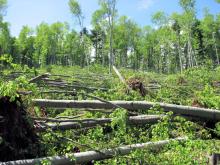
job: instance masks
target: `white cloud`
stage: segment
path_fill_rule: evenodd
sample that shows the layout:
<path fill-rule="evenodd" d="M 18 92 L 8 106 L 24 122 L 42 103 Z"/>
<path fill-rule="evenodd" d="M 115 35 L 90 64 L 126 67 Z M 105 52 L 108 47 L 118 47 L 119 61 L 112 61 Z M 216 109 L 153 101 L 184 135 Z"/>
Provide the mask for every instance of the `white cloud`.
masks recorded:
<path fill-rule="evenodd" d="M 145 9 L 145 10 L 149 8 L 149 7 L 153 5 L 154 1 L 152 0 L 138 0 L 138 8 L 141 9 Z"/>

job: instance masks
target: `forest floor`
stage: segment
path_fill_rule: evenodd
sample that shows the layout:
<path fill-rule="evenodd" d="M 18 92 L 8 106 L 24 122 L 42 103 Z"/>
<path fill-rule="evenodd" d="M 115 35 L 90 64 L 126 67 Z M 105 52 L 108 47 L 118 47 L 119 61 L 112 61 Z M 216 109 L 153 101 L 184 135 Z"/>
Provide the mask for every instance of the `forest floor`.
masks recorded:
<path fill-rule="evenodd" d="M 16 127 L 8 123 L 4 123 L 11 129 L 3 130 L 0 126 L 0 137 L 6 142 L 11 140 L 3 136 L 10 131 L 11 138 L 15 138 L 21 132 L 26 132 L 27 134 L 21 143 L 27 146 L 27 142 L 31 145 L 32 151 L 26 150 L 30 155 L 18 155 L 10 158 L 6 160 L 0 157 L 0 161 L 4 161 L 33 158 L 31 155 L 34 151 L 36 157 L 62 155 L 67 155 L 73 153 L 84 152 L 92 150 L 97 151 L 107 148 L 115 148 L 119 146 L 141 143 L 153 142 L 187 136 L 188 140 L 183 142 L 172 142 L 162 147 L 151 149 L 143 149 L 133 150 L 130 154 L 123 156 L 116 155 L 110 159 L 98 161 L 89 161 L 90 164 L 207 164 L 209 160 L 209 156 L 214 153 L 220 153 L 220 123 L 217 121 L 197 119 L 193 120 L 170 112 L 166 112 L 157 103 L 149 109 L 132 111 L 132 112 L 121 107 L 107 110 L 102 109 L 78 108 L 56 108 L 44 106 L 34 106 L 33 99 L 64 100 L 98 100 L 109 104 L 109 101 L 121 100 L 124 101 L 144 101 L 160 103 L 165 103 L 203 108 L 215 109 L 220 110 L 220 68 L 209 68 L 205 67 L 189 69 L 181 73 L 169 75 L 125 69 L 120 69 L 120 73 L 125 79 L 127 86 L 122 82 L 115 73 L 108 75 L 108 69 L 98 66 L 91 66 L 88 68 L 51 66 L 50 68 L 38 70 L 25 68 L 22 72 L 8 70 L 3 73 L 0 80 L 1 88 L 1 94 L 4 94 L 3 89 L 8 88 L 7 95 L 15 95 L 15 93 L 10 91 L 14 90 L 23 94 L 21 97 L 24 103 L 25 109 L 21 106 L 17 106 L 17 101 L 11 102 L 15 107 L 7 107 L 1 103 L 5 101 L 6 97 L 1 98 L 0 116 L 6 117 L 4 114 L 7 109 L 13 121 L 17 121 L 19 117 L 26 112 L 31 120 L 30 127 L 22 119 L 18 123 L 14 123 Z M 131 125 L 128 123 L 130 115 L 164 115 L 159 121 L 153 124 L 148 123 Z M 64 120 L 72 120 L 73 123 L 78 124 L 77 128 L 60 130 L 55 128 L 62 125 Z M 86 122 L 90 121 L 97 122 L 97 118 L 98 120 L 111 119 L 111 121 L 104 124 L 100 124 L 85 128 Z M 45 74 L 43 73 L 51 73 L 39 80 L 30 84 L 29 80 L 37 75 Z M 1 142 L 0 151 L 7 153 Z M 35 134 L 32 127 L 39 131 Z M 43 154 L 38 152 L 43 150 Z M 13 81 L 16 85 L 12 84 Z"/>

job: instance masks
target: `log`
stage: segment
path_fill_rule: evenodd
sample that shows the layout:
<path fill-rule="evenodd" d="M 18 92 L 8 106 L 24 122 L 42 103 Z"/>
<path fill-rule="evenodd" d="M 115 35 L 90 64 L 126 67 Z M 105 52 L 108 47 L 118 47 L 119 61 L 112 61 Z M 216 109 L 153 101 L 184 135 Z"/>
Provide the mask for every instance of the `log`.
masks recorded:
<path fill-rule="evenodd" d="M 61 121 L 63 123 L 55 124 L 48 124 L 48 127 L 52 129 L 53 130 L 62 130 L 62 131 L 71 129 L 75 129 L 91 127 L 99 125 L 104 125 L 108 123 L 111 123 L 112 119 L 110 118 L 105 118 L 101 119 L 86 119 L 76 120 L 72 120 L 74 122 L 69 122 L 70 120 L 65 120 L 68 122 L 65 122 L 62 120 L 52 119 L 48 119 L 48 121 L 53 122 L 59 122 Z M 161 118 L 163 116 L 159 115 L 142 115 L 138 116 L 135 116 L 129 117 L 128 122 L 128 124 L 133 125 L 149 124 L 153 124 L 158 122 Z M 43 129 L 39 129 L 39 131 L 42 131 L 46 129 L 46 127 L 41 128 Z"/>
<path fill-rule="evenodd" d="M 18 91 L 16 92 L 20 95 L 29 95 L 33 93 L 32 91 Z"/>
<path fill-rule="evenodd" d="M 49 74 L 51 73 L 45 73 L 41 75 L 35 77 L 30 80 L 29 79 L 29 83 L 35 83 L 42 79 L 42 78 L 46 78 L 51 75 Z"/>
<path fill-rule="evenodd" d="M 33 102 L 35 106 L 49 107 L 54 108 L 80 108 L 101 109 L 111 109 L 118 108 L 112 104 L 114 104 L 115 104 L 119 106 L 132 111 L 141 110 L 146 110 L 156 105 L 158 105 L 166 111 L 171 111 L 176 114 L 185 115 L 193 117 L 197 117 L 202 118 L 213 121 L 219 121 L 220 119 L 220 110 L 195 107 L 179 105 L 162 103 L 156 103 L 144 101 L 111 101 L 111 105 L 100 101 L 94 100 L 83 100 L 79 101 L 73 100 L 56 100 L 38 99 L 34 99 Z"/>
<path fill-rule="evenodd" d="M 147 148 L 156 149 L 162 147 L 174 141 L 185 141 L 188 139 L 185 137 L 181 137 L 183 138 L 179 138 L 166 140 L 155 142 L 151 142 L 135 144 L 127 145 L 119 147 L 112 149 L 104 149 L 100 151 L 91 151 L 76 153 L 72 154 L 71 153 L 69 157 L 65 156 L 57 156 L 41 158 L 33 159 L 21 160 L 13 161 L 2 163 L 2 165 L 33 165 L 38 164 L 45 160 L 47 160 L 51 162 L 51 164 L 56 165 L 68 165 L 79 164 L 83 164 L 96 160 L 96 161 L 101 160 L 112 158 L 115 156 L 122 156 L 130 154 L 133 151 L 139 149 L 149 149 Z M 71 158 L 75 158 L 73 159 L 71 161 Z"/>
<path fill-rule="evenodd" d="M 91 87 L 76 85 L 63 84 L 59 83 L 44 83 L 47 85 L 51 87 L 66 88 L 82 89 L 93 91 L 97 90 L 104 91 L 108 91 L 108 89 L 107 88 L 103 88 Z"/>
<path fill-rule="evenodd" d="M 43 82 L 47 85 L 51 85 L 64 86 L 68 86 L 71 85 L 65 82 L 63 82 L 49 81 L 48 81 Z"/>
<path fill-rule="evenodd" d="M 55 90 L 52 90 L 48 91 L 42 91 L 39 93 L 44 94 L 54 94 L 52 93 L 57 94 L 63 94 L 76 95 L 77 94 L 75 90 L 71 91 L 63 91 Z"/>

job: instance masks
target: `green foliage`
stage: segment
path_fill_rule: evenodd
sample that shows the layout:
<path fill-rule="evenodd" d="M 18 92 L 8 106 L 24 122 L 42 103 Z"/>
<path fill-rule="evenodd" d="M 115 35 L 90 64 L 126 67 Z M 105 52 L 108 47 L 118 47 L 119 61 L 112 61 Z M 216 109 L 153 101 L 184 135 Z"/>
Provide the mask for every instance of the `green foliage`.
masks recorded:
<path fill-rule="evenodd" d="M 18 87 L 17 83 L 10 81 L 7 83 L 1 83 L 0 86 L 0 96 L 3 97 L 1 96 L 6 96 L 10 97 L 10 101 L 14 101 L 16 97 L 20 96 L 17 94 L 17 91 Z"/>
<path fill-rule="evenodd" d="M 184 143 L 174 142 L 170 144 L 163 148 L 159 148 L 156 150 L 151 149 L 147 150 L 139 150 L 135 151 L 127 158 L 131 161 L 135 161 L 139 160 L 139 163 L 148 164 L 157 164 L 161 165 L 166 164 L 164 165 L 189 164 L 207 164 L 208 160 L 207 153 L 212 153 L 216 151 L 219 151 L 219 147 L 215 147 L 219 142 L 216 143 L 211 141 L 195 140 L 188 140 L 188 141 Z"/>
<path fill-rule="evenodd" d="M 36 93 L 36 86 L 34 84 L 30 84 L 26 78 L 27 77 L 21 76 L 17 78 L 13 81 L 3 82 L 0 81 L 0 94 L 1 98 L 3 96 L 10 97 L 10 101 L 14 101 L 16 97 L 19 97 L 18 91 L 22 92 L 23 91 L 33 91 L 31 92 Z M 31 99 L 30 97 L 29 99 Z"/>
<path fill-rule="evenodd" d="M 159 11 L 155 13 L 152 17 L 152 22 L 157 25 L 159 26 L 164 25 L 167 23 L 167 19 L 165 13 L 163 11 Z"/>
<path fill-rule="evenodd" d="M 127 124 L 127 120 L 128 116 L 127 115 L 127 111 L 123 109 L 119 109 L 121 108 L 117 109 L 109 116 L 112 118 L 111 126 L 113 130 L 114 129 L 116 128 L 119 133 L 122 134 L 126 133 Z"/>
<path fill-rule="evenodd" d="M 124 164 L 128 163 L 133 164 L 181 164 L 182 161 L 185 164 L 203 164 L 207 159 L 207 155 L 215 151 L 220 153 L 219 143 L 215 140 L 210 140 L 212 137 L 211 133 L 219 137 L 219 124 L 216 124 L 216 128 L 212 130 L 203 127 L 203 123 L 192 122 L 182 117 L 175 116 L 170 112 L 164 112 L 160 106 L 157 104 L 148 110 L 138 110 L 137 113 L 144 114 L 165 115 L 158 123 L 154 124 L 132 125 L 128 124 L 128 113 L 126 110 L 119 108 L 115 110 L 110 114 L 104 114 L 99 112 L 95 113 L 87 112 L 77 119 L 100 118 L 112 118 L 112 122 L 104 125 L 89 128 L 64 131 L 52 131 L 48 129 L 47 132 L 40 133 L 41 144 L 46 151 L 46 156 L 63 155 L 70 156 L 71 159 L 74 159 L 71 154 L 78 148 L 81 152 L 91 150 L 99 150 L 107 148 L 114 148 L 122 145 L 126 145 L 156 141 L 186 136 L 190 139 L 186 142 L 178 142 L 172 143 L 163 147 L 136 150 L 126 156 L 116 156 L 112 159 L 101 161 L 96 161 L 95 164 Z M 93 65 L 87 68 L 81 68 L 77 66 L 71 67 L 64 67 L 51 65 L 51 74 L 72 75 L 81 75 L 77 78 L 70 77 L 65 79 L 69 82 L 76 80 L 81 81 L 82 84 L 91 83 L 99 87 L 98 84 L 107 85 L 111 90 L 105 92 L 101 91 L 89 92 L 93 95 L 106 100 L 132 100 L 163 101 L 163 102 L 190 105 L 194 98 L 205 103 L 203 106 L 215 107 L 218 101 L 216 93 L 216 88 L 209 86 L 212 82 L 218 80 L 218 68 L 214 70 L 210 70 L 206 68 L 189 69 L 181 74 L 171 75 L 166 75 L 151 73 L 135 72 L 129 69 L 120 71 L 127 81 L 130 78 L 140 78 L 146 87 L 152 82 L 161 87 L 151 92 L 153 95 L 148 92 L 146 97 L 142 97 L 137 90 L 127 94 L 125 88 L 116 75 L 111 77 L 107 74 L 108 69 L 98 65 Z M 76 116 L 80 114 L 78 110 L 69 109 L 57 110 L 47 108 L 48 117 L 69 116 Z M 35 87 L 28 83 L 25 77 L 19 77 L 9 89 L 16 89 L 9 91 L 26 90 L 34 90 Z M 54 98 L 69 99 L 69 96 L 61 95 L 55 95 Z M 38 108 L 35 110 L 37 115 L 41 116 L 42 111 Z M 45 73 L 47 68 L 42 68 L 38 73 Z M 95 82 L 91 82 L 92 78 L 97 79 Z M 46 95 L 42 98 L 49 98 L 49 95 Z M 85 99 L 81 96 L 78 96 L 78 99 Z M 2 79 L 2 84 L 7 85 Z M 203 87 L 198 89 L 198 84 Z M 205 77 L 202 73 L 210 77 Z M 102 77 L 100 80 L 98 77 Z"/>
<path fill-rule="evenodd" d="M 106 100 L 122 100 L 137 101 L 143 100 L 178 104 L 200 106 L 211 108 L 220 109 L 220 97 L 217 93 L 219 89 L 212 84 L 220 80 L 220 67 L 214 68 L 218 62 L 220 15 L 214 16 L 206 10 L 202 19 L 198 20 L 196 16 L 196 0 L 180 0 L 179 5 L 183 8 L 183 13 L 174 13 L 170 16 L 162 11 L 156 12 L 152 17 L 152 21 L 158 28 L 147 26 L 142 28 L 134 21 L 125 16 L 117 17 L 116 0 L 99 0 L 100 9 L 94 12 L 92 19 L 93 30 L 89 32 L 83 25 L 83 15 L 81 6 L 77 0 L 69 0 L 70 11 L 77 20 L 80 26 L 80 32 L 70 28 L 68 24 L 59 22 L 51 24 L 42 23 L 33 30 L 26 26 L 23 27 L 18 37 L 11 37 L 8 23 L 2 21 L 2 14 L 7 4 L 7 0 L 0 0 L 0 67 L 4 76 L 13 71 L 31 71 L 30 66 L 41 67 L 39 73 L 49 72 L 53 74 L 70 75 L 66 80 L 70 83 L 76 82 L 80 85 L 109 88 L 110 90 L 104 92 L 99 90 L 93 92 L 89 91 L 93 95 Z M 203 127 L 203 123 L 192 122 L 178 116 L 174 117 L 171 112 L 165 113 L 158 104 L 148 110 L 137 110 L 142 114 L 159 114 L 164 116 L 157 124 L 151 125 L 134 126 L 128 125 L 128 112 L 120 107 L 111 114 L 95 113 L 86 112 L 81 118 L 95 118 L 112 117 L 112 122 L 103 126 L 98 126 L 87 129 L 83 129 L 59 132 L 48 130 L 40 135 L 43 147 L 45 147 L 47 156 L 62 155 L 70 156 L 77 147 L 81 152 L 89 150 L 99 150 L 105 148 L 112 148 L 123 145 L 168 139 L 186 135 L 190 139 L 183 143 L 174 142 L 164 147 L 152 148 L 144 150 L 135 150 L 129 155 L 123 157 L 117 156 L 109 160 L 94 162 L 98 164 L 206 164 L 208 155 L 213 152 L 220 152 L 219 142 L 212 139 L 210 132 L 220 137 L 220 124 L 216 123 L 216 128 L 212 130 Z M 12 102 L 18 96 L 17 91 L 31 91 L 38 95 L 36 86 L 28 83 L 27 77 L 23 76 L 11 81 L 0 80 L 0 96 L 9 96 Z M 109 75 L 106 67 L 113 61 L 127 81 L 132 78 L 139 78 L 147 89 L 146 97 L 141 96 L 138 90 L 127 93 L 125 85 L 121 83 L 115 74 Z M 65 116 L 75 116 L 80 113 L 71 109 L 56 110 L 47 108 L 48 117 Z M 63 94 L 52 96 L 56 99 L 86 99 L 82 96 L 67 96 Z M 36 107 L 35 111 L 38 117 L 42 115 L 41 109 Z M 150 88 L 151 84 L 159 87 L 155 89 Z M 50 164 L 50 161 L 46 160 L 42 164 Z M 160 74 L 150 73 L 151 70 Z M 111 61 L 107 55 L 111 54 Z M 181 74 L 170 75 L 177 72 Z"/>
<path fill-rule="evenodd" d="M 77 16 L 82 14 L 82 13 L 79 3 L 75 0 L 70 0 L 69 2 L 69 6 L 72 13 L 72 14 L 77 15 Z"/>
<path fill-rule="evenodd" d="M 203 91 L 197 92 L 197 95 L 199 102 L 200 103 L 205 107 L 209 108 L 220 109 L 220 96 L 218 96 L 216 95 L 214 90 L 211 86 L 207 84 L 204 88 Z"/>

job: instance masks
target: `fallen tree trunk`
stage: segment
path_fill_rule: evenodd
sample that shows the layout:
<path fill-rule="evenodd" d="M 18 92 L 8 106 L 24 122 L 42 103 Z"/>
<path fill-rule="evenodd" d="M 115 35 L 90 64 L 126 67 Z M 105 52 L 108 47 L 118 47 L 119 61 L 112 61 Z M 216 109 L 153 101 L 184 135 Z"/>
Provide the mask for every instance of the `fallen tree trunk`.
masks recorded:
<path fill-rule="evenodd" d="M 33 165 L 41 163 L 43 161 L 47 160 L 51 162 L 51 164 L 56 165 L 67 165 L 80 164 L 84 164 L 93 160 L 102 160 L 112 158 L 115 156 L 122 156 L 130 154 L 133 151 L 139 149 L 144 149 L 151 148 L 151 149 L 163 147 L 173 141 L 185 141 L 188 139 L 185 137 L 181 138 L 179 138 L 155 142 L 151 142 L 135 144 L 123 146 L 112 149 L 104 149 L 100 151 L 90 151 L 78 153 L 71 154 L 69 157 L 65 156 L 58 156 L 41 158 L 25 160 L 20 160 L 8 162 L 3 163 L 3 165 L 8 165 L 6 164 L 15 165 Z M 73 158 L 72 160 L 70 159 Z"/>
<path fill-rule="evenodd" d="M 39 81 L 44 78 L 48 78 L 46 77 L 50 76 L 50 73 L 46 73 L 35 77 L 30 80 L 29 79 L 29 83 L 35 83 Z"/>
<path fill-rule="evenodd" d="M 63 91 L 55 90 L 51 90 L 49 91 L 42 91 L 39 93 L 44 94 L 65 94 L 76 95 L 77 94 L 75 90 L 71 91 Z"/>
<path fill-rule="evenodd" d="M 73 120 L 70 122 L 71 120 L 66 120 L 67 122 L 62 121 L 64 120 L 50 119 L 45 119 L 45 121 L 53 122 L 57 122 L 61 121 L 63 123 L 55 124 L 48 124 L 48 127 L 52 129 L 53 130 L 65 130 L 74 129 L 85 128 L 100 125 L 104 125 L 108 123 L 111 123 L 112 119 L 110 118 L 104 118 L 102 119 L 87 119 L 77 120 Z M 129 117 L 128 122 L 128 124 L 132 125 L 143 124 L 152 124 L 156 123 L 160 120 L 162 116 L 156 115 L 141 115 L 139 116 L 135 116 Z M 46 125 L 44 128 L 43 126 L 41 130 L 39 127 L 39 131 L 42 131 L 46 129 Z"/>
<path fill-rule="evenodd" d="M 102 91 L 108 91 L 108 89 L 107 88 L 103 88 L 91 87 L 76 85 L 62 84 L 58 83 L 44 83 L 50 87 L 66 88 L 83 89 L 91 91 L 99 90 Z"/>
<path fill-rule="evenodd" d="M 111 103 L 105 103 L 100 101 L 94 100 L 83 100 L 79 101 L 71 100 L 55 100 L 39 99 L 35 99 L 34 101 L 33 99 L 34 105 L 38 106 L 56 108 L 80 108 L 101 109 L 111 109 L 118 108 L 112 104 L 115 104 L 119 106 L 132 111 L 139 110 L 146 110 L 156 105 L 158 105 L 166 111 L 171 111 L 177 114 L 203 118 L 209 120 L 216 121 L 220 120 L 220 110 L 210 109 L 195 107 L 179 105 L 162 103 L 157 103 L 142 101 L 111 101 Z"/>

